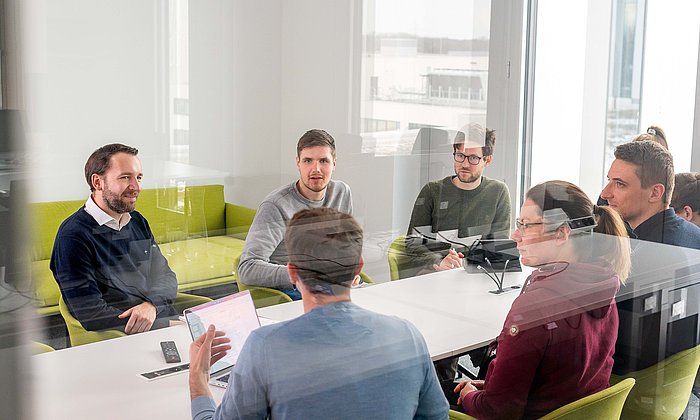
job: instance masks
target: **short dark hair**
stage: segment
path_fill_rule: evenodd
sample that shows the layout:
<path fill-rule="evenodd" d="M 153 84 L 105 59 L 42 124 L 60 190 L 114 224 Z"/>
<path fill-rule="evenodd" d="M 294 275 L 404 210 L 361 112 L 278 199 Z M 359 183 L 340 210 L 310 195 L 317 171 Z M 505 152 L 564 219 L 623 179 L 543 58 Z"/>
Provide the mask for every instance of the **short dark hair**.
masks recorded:
<path fill-rule="evenodd" d="M 91 154 L 84 167 L 85 177 L 91 191 L 95 190 L 91 181 L 93 173 L 102 176 L 109 169 L 112 156 L 119 153 L 124 153 L 135 156 L 138 155 L 138 149 L 133 147 L 118 143 L 111 143 L 97 149 Z"/>
<path fill-rule="evenodd" d="M 301 136 L 297 144 L 297 157 L 300 157 L 301 151 L 306 148 L 318 146 L 325 146 L 330 148 L 332 156 L 335 157 L 336 155 L 335 140 L 331 135 L 324 130 L 320 129 L 312 129 L 309 130 Z"/>
<path fill-rule="evenodd" d="M 355 219 L 350 215 L 331 208 L 315 208 L 302 210 L 296 213 L 288 223 L 285 235 L 285 240 L 289 263 L 296 267 L 299 278 L 312 293 L 333 294 L 341 293 L 351 286 L 352 282 L 360 267 L 362 250 L 363 231 Z M 335 286 L 341 286 L 340 290 Z"/>
<path fill-rule="evenodd" d="M 480 135 L 484 137 L 483 141 L 482 152 L 484 156 L 489 156 L 493 155 L 496 140 L 495 131 L 487 128 L 485 128 L 485 133 Z M 483 130 L 478 124 L 470 125 L 457 132 L 454 142 L 453 147 L 454 152 L 464 144 L 466 140 L 466 136 L 465 131 L 470 131 L 470 140 L 475 140 L 472 128 L 476 128 L 476 131 Z"/>
<path fill-rule="evenodd" d="M 680 173 L 675 175 L 675 186 L 670 206 L 677 212 L 680 212 L 686 205 L 692 208 L 693 212 L 700 214 L 700 172 L 689 172 L 687 173 Z"/>
<path fill-rule="evenodd" d="M 634 164 L 636 168 L 635 172 L 641 181 L 642 188 L 647 188 L 655 184 L 659 184 L 663 185 L 665 189 L 663 199 L 663 203 L 667 205 L 670 201 L 674 185 L 674 168 L 672 155 L 662 146 L 658 143 L 650 141 L 633 141 L 616 146 L 614 154 L 616 158 Z"/>

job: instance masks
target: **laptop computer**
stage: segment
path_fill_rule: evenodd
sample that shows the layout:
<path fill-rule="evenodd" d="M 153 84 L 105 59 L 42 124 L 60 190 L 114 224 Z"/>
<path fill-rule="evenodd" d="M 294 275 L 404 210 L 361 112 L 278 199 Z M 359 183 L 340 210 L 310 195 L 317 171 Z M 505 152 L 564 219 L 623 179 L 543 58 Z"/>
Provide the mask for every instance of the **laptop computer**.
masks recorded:
<path fill-rule="evenodd" d="M 184 315 L 193 340 L 205 333 L 209 325 L 215 325 L 217 330 L 225 332 L 226 337 L 230 338 L 231 350 L 221 359 L 210 367 L 210 385 L 226 388 L 230 377 L 230 372 L 237 360 L 243 345 L 252 331 L 260 327 L 260 322 L 251 296 L 249 291 L 244 291 L 184 310 Z"/>

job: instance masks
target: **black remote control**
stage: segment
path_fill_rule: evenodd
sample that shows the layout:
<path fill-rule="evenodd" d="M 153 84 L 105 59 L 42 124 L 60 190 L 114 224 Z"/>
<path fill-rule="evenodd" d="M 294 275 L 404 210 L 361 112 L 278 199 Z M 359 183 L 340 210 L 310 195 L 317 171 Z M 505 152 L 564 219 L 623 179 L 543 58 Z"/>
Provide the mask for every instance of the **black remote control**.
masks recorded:
<path fill-rule="evenodd" d="M 177 363 L 181 362 L 181 359 L 174 341 L 164 341 L 159 343 L 160 344 L 166 363 Z"/>

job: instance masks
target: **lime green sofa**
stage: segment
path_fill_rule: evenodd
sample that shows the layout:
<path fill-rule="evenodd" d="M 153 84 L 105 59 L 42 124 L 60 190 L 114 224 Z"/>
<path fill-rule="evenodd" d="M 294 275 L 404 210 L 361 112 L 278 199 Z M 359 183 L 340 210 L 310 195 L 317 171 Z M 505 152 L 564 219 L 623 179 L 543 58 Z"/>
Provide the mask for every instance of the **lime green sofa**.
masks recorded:
<path fill-rule="evenodd" d="M 163 254 L 167 259 L 172 270 L 176 273 L 180 292 L 234 283 L 236 279 L 235 273 L 246 236 L 256 210 L 224 202 L 224 190 L 222 185 L 195 186 L 149 189 L 142 190 L 137 201 L 136 209 L 147 219 Z M 60 224 L 69 216 L 84 205 L 85 200 L 72 200 L 29 204 L 32 218 L 31 254 L 31 274 L 36 293 L 36 300 L 39 314 L 47 316 L 59 314 L 58 301 L 61 293 L 49 267 L 54 240 Z"/>

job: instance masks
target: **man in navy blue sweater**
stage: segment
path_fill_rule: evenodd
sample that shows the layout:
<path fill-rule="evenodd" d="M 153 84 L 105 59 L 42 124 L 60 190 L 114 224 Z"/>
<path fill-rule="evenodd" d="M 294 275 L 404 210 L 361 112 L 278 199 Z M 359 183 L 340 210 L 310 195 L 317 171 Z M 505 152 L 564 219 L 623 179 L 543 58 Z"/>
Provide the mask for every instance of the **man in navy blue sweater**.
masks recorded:
<path fill-rule="evenodd" d="M 620 320 L 614 360 L 613 374 L 622 375 L 649 367 L 677 351 L 666 349 L 666 354 L 656 353 L 661 343 L 650 338 L 641 343 L 642 331 L 652 332 L 651 324 L 641 324 L 639 309 L 647 305 L 649 291 L 679 287 L 697 274 L 695 270 L 700 257 L 700 228 L 679 216 L 669 207 L 674 186 L 674 173 L 673 158 L 667 149 L 652 141 L 635 141 L 617 146 L 614 160 L 608 173 L 608 183 L 601 194 L 631 227 L 630 237 L 637 240 L 632 242 L 632 271 L 626 284 L 622 286 L 617 298 L 617 307 Z M 688 300 L 688 313 L 698 309 L 690 307 L 692 300 Z M 645 315 L 652 310 L 644 309 Z M 666 341 L 666 332 L 662 336 Z"/>
<path fill-rule="evenodd" d="M 85 178 L 92 192 L 85 205 L 64 221 L 60 227 L 54 245 L 50 267 L 59 285 L 63 298 L 72 314 L 88 330 L 119 329 L 131 334 L 168 326 L 178 316 L 172 306 L 177 292 L 177 280 L 156 243 L 146 219 L 134 209 L 141 188 L 142 168 L 135 148 L 119 144 L 110 144 L 97 149 L 89 158 L 85 166 Z"/>
<path fill-rule="evenodd" d="M 608 183 L 601 193 L 601 197 L 607 200 L 610 206 L 616 210 L 633 230 L 633 238 L 641 240 L 696 249 L 700 249 L 700 228 L 679 216 L 669 207 L 674 186 L 674 169 L 672 156 L 668 151 L 657 143 L 649 141 L 634 141 L 617 146 L 614 160 L 608 173 Z"/>

